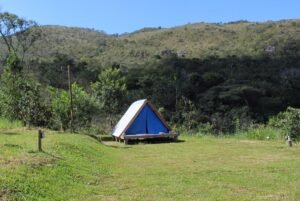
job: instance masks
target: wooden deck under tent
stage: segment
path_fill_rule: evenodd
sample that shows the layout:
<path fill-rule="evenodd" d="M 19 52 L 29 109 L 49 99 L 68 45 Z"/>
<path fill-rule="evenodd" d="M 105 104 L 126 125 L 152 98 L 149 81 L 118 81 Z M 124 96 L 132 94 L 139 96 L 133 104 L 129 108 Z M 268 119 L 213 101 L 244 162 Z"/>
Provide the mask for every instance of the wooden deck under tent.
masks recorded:
<path fill-rule="evenodd" d="M 125 144 L 128 144 L 128 141 L 131 140 L 137 140 L 154 139 L 171 139 L 177 141 L 179 134 L 180 133 L 161 133 L 157 134 L 143 134 L 127 135 L 123 135 L 119 137 L 121 138 L 115 138 L 117 142 L 123 140 Z"/>

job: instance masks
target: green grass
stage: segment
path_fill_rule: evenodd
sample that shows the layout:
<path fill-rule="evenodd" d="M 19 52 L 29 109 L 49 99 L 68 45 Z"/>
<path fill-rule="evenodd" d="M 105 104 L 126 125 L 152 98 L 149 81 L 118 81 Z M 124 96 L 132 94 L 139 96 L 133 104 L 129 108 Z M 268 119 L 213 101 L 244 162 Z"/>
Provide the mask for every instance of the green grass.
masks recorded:
<path fill-rule="evenodd" d="M 174 143 L 125 145 L 112 142 L 106 142 L 102 144 L 90 137 L 84 135 L 70 134 L 64 134 L 48 131 L 43 142 L 44 152 L 40 153 L 36 152 L 37 136 L 37 130 L 11 129 L 0 131 L 0 200 L 103 200 L 107 201 L 124 200 L 222 200 L 300 200 L 300 149 L 299 145 L 289 148 L 281 141 L 258 141 L 229 138 L 220 139 L 211 137 L 202 137 L 184 136 L 180 138 L 184 142 Z"/>
<path fill-rule="evenodd" d="M 250 129 L 248 131 L 244 131 L 238 132 L 233 136 L 240 139 L 244 139 L 261 140 L 283 140 L 286 134 L 283 130 L 276 129 L 269 126 L 268 126 L 261 125 L 256 128 Z"/>
<path fill-rule="evenodd" d="M 0 117 L 0 129 L 7 129 L 18 128 L 22 127 L 22 123 L 19 121 L 11 121 L 7 119 Z"/>

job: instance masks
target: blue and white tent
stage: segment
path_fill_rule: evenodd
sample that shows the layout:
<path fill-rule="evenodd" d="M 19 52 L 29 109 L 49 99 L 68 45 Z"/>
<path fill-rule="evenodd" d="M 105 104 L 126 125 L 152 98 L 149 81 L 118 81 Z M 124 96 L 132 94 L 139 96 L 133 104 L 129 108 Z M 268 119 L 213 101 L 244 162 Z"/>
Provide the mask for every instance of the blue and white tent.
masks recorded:
<path fill-rule="evenodd" d="M 145 99 L 139 100 L 131 104 L 131 105 L 126 112 L 119 121 L 113 130 L 112 135 L 118 138 L 125 139 L 125 136 L 129 136 L 134 137 L 134 135 L 152 136 L 170 133 L 171 129 L 162 117 L 157 111 L 151 103 Z"/>

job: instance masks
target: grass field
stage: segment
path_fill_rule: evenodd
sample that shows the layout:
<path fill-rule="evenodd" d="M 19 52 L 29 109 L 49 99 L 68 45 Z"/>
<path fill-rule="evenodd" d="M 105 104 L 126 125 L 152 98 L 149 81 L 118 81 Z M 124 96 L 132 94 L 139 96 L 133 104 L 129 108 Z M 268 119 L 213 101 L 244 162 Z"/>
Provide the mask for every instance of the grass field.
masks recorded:
<path fill-rule="evenodd" d="M 100 143 L 96 140 L 88 136 L 75 134 L 62 134 L 48 131 L 43 141 L 44 152 L 40 153 L 36 152 L 37 137 L 36 130 L 6 128 L 0 130 L 0 200 L 102 200 L 106 201 L 127 200 L 223 200 L 300 200 L 300 145 L 288 148 L 282 141 L 256 141 L 232 139 L 224 139 L 209 137 L 195 137 L 181 136 L 182 142 L 172 143 L 124 145 L 113 142 Z"/>

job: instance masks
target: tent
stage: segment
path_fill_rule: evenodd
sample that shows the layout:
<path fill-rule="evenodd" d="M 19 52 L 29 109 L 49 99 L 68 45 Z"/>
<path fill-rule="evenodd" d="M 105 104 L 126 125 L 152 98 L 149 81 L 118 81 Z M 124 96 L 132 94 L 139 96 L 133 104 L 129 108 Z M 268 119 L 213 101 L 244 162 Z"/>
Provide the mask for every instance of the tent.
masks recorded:
<path fill-rule="evenodd" d="M 139 100 L 131 104 L 131 105 L 113 129 L 112 134 L 118 142 L 122 139 L 126 144 L 129 139 L 135 139 L 158 138 L 170 138 L 177 139 L 178 134 L 171 131 L 171 129 L 162 117 L 151 103 L 151 102 L 146 99 L 142 99 L 144 100 Z"/>

